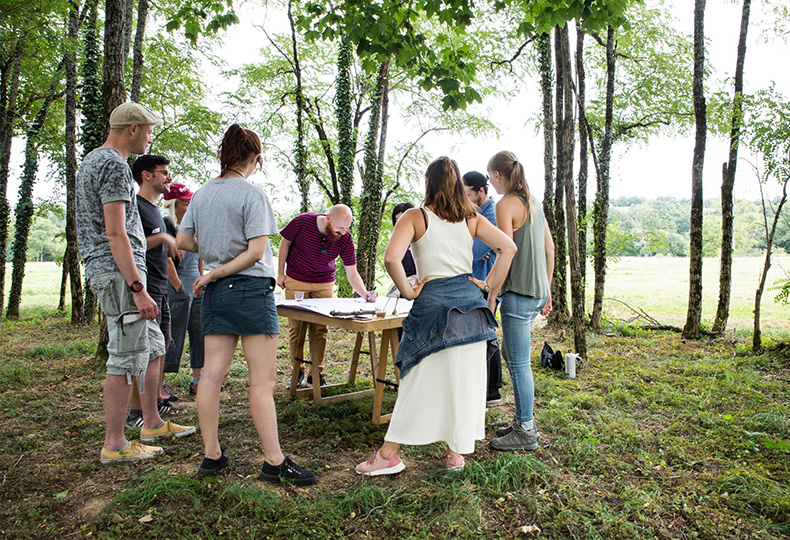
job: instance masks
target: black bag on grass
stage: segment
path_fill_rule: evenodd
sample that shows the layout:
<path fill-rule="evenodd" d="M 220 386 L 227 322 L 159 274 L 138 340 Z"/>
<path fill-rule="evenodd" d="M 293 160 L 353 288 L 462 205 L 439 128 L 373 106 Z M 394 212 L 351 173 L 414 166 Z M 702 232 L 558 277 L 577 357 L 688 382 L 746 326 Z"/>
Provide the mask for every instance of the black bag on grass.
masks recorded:
<path fill-rule="evenodd" d="M 542 349 L 540 358 L 542 367 L 557 370 L 564 370 L 564 359 L 561 352 L 559 350 L 555 352 L 548 343 L 547 341 L 544 341 L 544 345 Z"/>

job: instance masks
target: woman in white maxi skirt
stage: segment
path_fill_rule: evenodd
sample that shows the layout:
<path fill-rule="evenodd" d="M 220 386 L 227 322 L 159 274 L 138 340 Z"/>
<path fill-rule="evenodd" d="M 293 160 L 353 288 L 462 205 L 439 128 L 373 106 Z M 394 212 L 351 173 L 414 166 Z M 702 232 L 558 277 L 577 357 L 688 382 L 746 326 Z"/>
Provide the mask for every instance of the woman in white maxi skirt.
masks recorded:
<path fill-rule="evenodd" d="M 398 454 L 402 444 L 422 445 L 440 441 L 447 443 L 446 464 L 449 469 L 461 469 L 465 463 L 461 454 L 473 453 L 475 440 L 484 438 L 486 383 L 486 332 L 490 333 L 493 318 L 480 292 L 502 284 L 516 249 L 513 241 L 484 218 L 479 218 L 475 208 L 467 198 L 456 161 L 441 156 L 431 163 L 426 172 L 426 194 L 422 208 L 407 210 L 398 221 L 385 254 L 385 266 L 404 299 L 416 299 L 411 314 L 404 322 L 404 334 L 397 362 L 401 370 L 401 383 L 391 422 L 382 447 L 374 451 L 370 459 L 355 467 L 358 473 L 372 476 L 397 473 L 406 468 Z M 485 282 L 471 282 L 472 245 L 476 236 L 500 254 Z M 416 285 L 410 285 L 400 262 L 410 244 L 414 256 L 418 279 Z"/>

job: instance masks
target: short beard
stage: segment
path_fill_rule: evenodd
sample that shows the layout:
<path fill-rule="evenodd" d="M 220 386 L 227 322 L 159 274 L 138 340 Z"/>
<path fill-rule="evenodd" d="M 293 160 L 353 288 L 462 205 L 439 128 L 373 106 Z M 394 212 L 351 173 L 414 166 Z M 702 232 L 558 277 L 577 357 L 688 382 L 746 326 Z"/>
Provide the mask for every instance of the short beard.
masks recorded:
<path fill-rule="evenodd" d="M 326 235 L 329 241 L 337 241 L 341 239 L 343 235 L 343 233 L 336 232 L 328 228 Z"/>

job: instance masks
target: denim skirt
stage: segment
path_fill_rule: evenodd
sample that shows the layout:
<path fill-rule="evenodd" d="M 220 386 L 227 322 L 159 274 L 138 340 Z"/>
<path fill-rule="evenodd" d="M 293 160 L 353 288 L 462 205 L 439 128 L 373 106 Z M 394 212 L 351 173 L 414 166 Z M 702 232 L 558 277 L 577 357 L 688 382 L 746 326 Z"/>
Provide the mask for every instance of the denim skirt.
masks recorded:
<path fill-rule="evenodd" d="M 204 334 L 265 335 L 279 334 L 279 324 L 273 292 L 276 283 L 273 278 L 256 277 L 243 275 L 232 275 L 209 284 L 204 289 L 201 313 L 201 320 Z"/>

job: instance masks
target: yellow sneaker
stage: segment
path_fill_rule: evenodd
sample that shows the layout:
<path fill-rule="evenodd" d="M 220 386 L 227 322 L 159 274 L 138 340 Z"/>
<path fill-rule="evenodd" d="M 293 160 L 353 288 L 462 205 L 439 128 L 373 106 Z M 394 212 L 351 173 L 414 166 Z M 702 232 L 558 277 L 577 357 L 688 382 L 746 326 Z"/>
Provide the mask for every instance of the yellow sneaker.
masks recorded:
<path fill-rule="evenodd" d="M 194 426 L 184 426 L 168 421 L 164 421 L 162 425 L 154 429 L 141 428 L 141 440 L 147 442 L 151 442 L 157 439 L 164 438 L 180 437 L 195 433 L 196 429 Z"/>
<path fill-rule="evenodd" d="M 145 445 L 138 441 L 129 441 L 125 449 L 115 450 L 109 450 L 102 447 L 100 462 L 105 463 L 128 461 L 133 461 L 151 458 L 164 450 L 161 447 Z"/>

